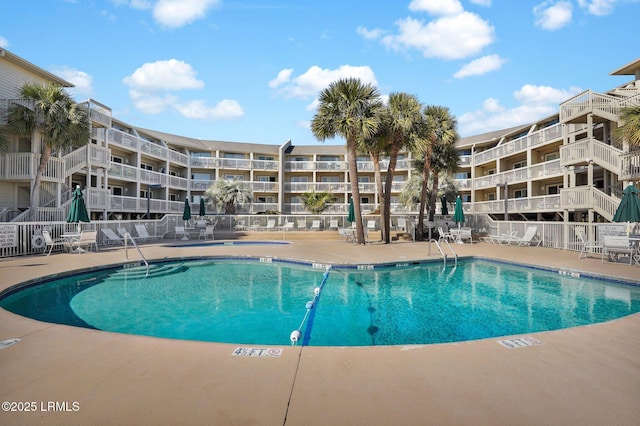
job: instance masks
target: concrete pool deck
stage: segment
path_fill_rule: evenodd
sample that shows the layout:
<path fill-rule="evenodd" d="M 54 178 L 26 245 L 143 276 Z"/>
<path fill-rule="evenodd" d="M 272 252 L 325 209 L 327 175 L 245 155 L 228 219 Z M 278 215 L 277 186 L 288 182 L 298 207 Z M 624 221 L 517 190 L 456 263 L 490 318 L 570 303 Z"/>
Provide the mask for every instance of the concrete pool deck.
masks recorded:
<path fill-rule="evenodd" d="M 497 343 L 498 338 L 451 344 L 378 347 L 317 347 L 283 346 L 280 357 L 240 357 L 231 355 L 239 345 L 171 340 L 127 335 L 38 322 L 0 309 L 0 340 L 19 338 L 20 342 L 0 350 L 0 400 L 12 402 L 23 412 L 0 411 L 1 425 L 171 424 L 190 425 L 425 425 L 503 425 L 637 425 L 640 417 L 640 313 L 602 324 L 528 335 L 542 342 L 538 345 L 509 349 Z M 147 259 L 195 256 L 242 255 L 288 258 L 327 263 L 374 263 L 436 258 L 435 246 L 428 257 L 427 243 L 399 242 L 358 246 L 338 241 L 335 233 L 323 232 L 286 235 L 289 245 L 227 245 L 188 247 L 193 241 L 175 248 L 173 239 L 141 246 Z M 460 256 L 472 255 L 582 271 L 640 281 L 640 267 L 602 262 L 599 257 L 578 260 L 578 253 L 538 247 L 512 247 L 477 243 L 452 246 Z M 40 255 L 0 259 L 0 290 L 20 282 L 53 273 L 124 262 L 124 249 L 100 247 L 100 253 Z M 282 233 L 245 234 L 244 238 L 282 240 Z M 130 260 L 139 259 L 134 249 L 129 251 Z M 25 403 L 34 410 L 24 413 Z"/>

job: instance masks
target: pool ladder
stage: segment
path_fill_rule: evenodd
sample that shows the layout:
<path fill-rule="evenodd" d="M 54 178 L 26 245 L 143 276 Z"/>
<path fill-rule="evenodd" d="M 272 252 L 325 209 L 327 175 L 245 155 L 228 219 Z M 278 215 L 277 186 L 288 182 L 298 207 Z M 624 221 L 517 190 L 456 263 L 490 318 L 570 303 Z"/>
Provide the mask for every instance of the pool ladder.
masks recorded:
<path fill-rule="evenodd" d="M 138 252 L 143 261 L 146 266 L 146 276 L 148 276 L 149 272 L 149 265 L 145 257 L 136 243 L 132 236 L 127 232 L 126 232 L 124 236 L 125 258 L 125 259 L 129 259 L 128 255 L 128 251 L 127 240 L 131 241 L 131 242 Z"/>
<path fill-rule="evenodd" d="M 439 251 L 443 258 L 443 267 L 446 268 L 447 256 L 444 252 L 441 246 L 439 241 L 434 239 L 430 239 L 428 243 L 434 242 Z M 457 255 L 450 244 L 446 239 L 441 239 L 446 245 L 454 256 L 454 268 L 457 267 L 458 256 Z M 430 257 L 431 253 L 431 244 L 429 244 L 429 250 L 428 254 Z"/>

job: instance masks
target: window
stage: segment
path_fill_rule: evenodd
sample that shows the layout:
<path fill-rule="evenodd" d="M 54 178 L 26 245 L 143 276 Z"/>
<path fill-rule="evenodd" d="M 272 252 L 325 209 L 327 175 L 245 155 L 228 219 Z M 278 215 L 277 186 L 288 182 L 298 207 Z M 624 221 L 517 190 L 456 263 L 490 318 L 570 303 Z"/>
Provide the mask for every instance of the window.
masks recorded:
<path fill-rule="evenodd" d="M 335 162 L 340 161 L 339 156 L 334 156 L 322 155 L 318 157 L 318 161 L 328 161 Z"/>
<path fill-rule="evenodd" d="M 120 157 L 112 156 L 111 159 L 112 162 L 121 164 L 123 163 L 123 159 Z"/>
<path fill-rule="evenodd" d="M 527 196 L 527 190 L 525 189 L 521 189 L 519 190 L 513 190 L 514 198 L 526 198 Z"/>
<path fill-rule="evenodd" d="M 361 197 L 361 204 L 369 204 L 369 197 Z"/>
<path fill-rule="evenodd" d="M 322 176 L 320 182 L 325 183 L 333 183 L 340 182 L 340 178 L 336 176 Z"/>
<path fill-rule="evenodd" d="M 550 161 L 555 160 L 559 158 L 559 152 L 552 152 L 554 153 L 549 153 L 544 155 L 544 161 Z"/>
<path fill-rule="evenodd" d="M 258 155 L 257 158 L 257 160 L 264 161 L 274 161 L 274 157 L 272 156 Z"/>
<path fill-rule="evenodd" d="M 124 191 L 123 187 L 111 187 L 111 194 L 115 196 L 122 196 L 124 192 Z"/>
<path fill-rule="evenodd" d="M 485 175 L 492 175 L 496 173 L 496 169 L 491 169 L 487 170 Z"/>
<path fill-rule="evenodd" d="M 153 166 L 149 164 L 141 163 L 140 166 L 141 169 L 152 171 L 154 170 Z"/>
<path fill-rule="evenodd" d="M 370 181 L 370 180 L 369 176 L 359 176 L 358 178 L 358 182 L 361 183 L 369 183 Z"/>
<path fill-rule="evenodd" d="M 192 179 L 195 180 L 211 180 L 211 175 L 208 173 L 193 173 L 192 175 Z"/>
<path fill-rule="evenodd" d="M 223 156 L 223 158 L 232 159 L 244 159 L 245 157 L 245 155 L 241 153 L 224 153 Z"/>
<path fill-rule="evenodd" d="M 229 174 L 225 174 L 224 176 L 224 180 L 231 181 L 235 181 L 233 180 L 240 181 L 244 181 L 245 179 L 244 175 Z"/>
<path fill-rule="evenodd" d="M 496 200 L 496 194 L 494 193 L 489 193 L 488 195 L 487 193 L 487 198 L 485 198 L 489 201 L 493 201 Z"/>
<path fill-rule="evenodd" d="M 257 176 L 256 178 L 258 182 L 276 182 L 276 177 L 274 176 Z"/>
<path fill-rule="evenodd" d="M 527 161 L 525 160 L 523 161 L 517 162 L 513 164 L 513 169 L 517 169 L 526 167 L 527 165 Z"/>
<path fill-rule="evenodd" d="M 292 161 L 301 162 L 308 161 L 308 158 L 306 157 L 294 157 L 293 156 Z"/>
<path fill-rule="evenodd" d="M 547 187 L 547 195 L 555 195 L 559 194 L 561 186 L 559 185 L 550 185 L 548 186 Z"/>
<path fill-rule="evenodd" d="M 274 202 L 274 198 L 272 197 L 259 196 L 256 198 L 256 202 L 259 203 L 269 203 L 273 204 Z"/>
<path fill-rule="evenodd" d="M 178 201 L 177 199 L 177 195 L 173 193 L 169 194 L 169 200 L 172 201 Z"/>
<path fill-rule="evenodd" d="M 211 158 L 212 156 L 210 152 L 192 152 L 191 155 L 192 157 L 205 158 Z"/>
<path fill-rule="evenodd" d="M 308 181 L 308 177 L 306 176 L 292 176 L 291 178 L 291 182 L 294 183 L 307 183 Z"/>

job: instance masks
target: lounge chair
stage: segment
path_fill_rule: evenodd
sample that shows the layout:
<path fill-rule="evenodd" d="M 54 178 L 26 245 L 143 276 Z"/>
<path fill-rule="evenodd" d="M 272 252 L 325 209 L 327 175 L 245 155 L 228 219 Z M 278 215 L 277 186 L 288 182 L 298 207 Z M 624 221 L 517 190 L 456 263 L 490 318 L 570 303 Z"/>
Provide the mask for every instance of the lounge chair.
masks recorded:
<path fill-rule="evenodd" d="M 234 227 L 234 230 L 237 231 L 241 231 L 246 230 L 246 226 L 245 221 L 241 219 L 242 220 L 238 220 Z"/>
<path fill-rule="evenodd" d="M 542 240 L 537 239 L 536 234 L 537 230 L 537 226 L 528 226 L 522 238 L 515 238 L 507 241 L 506 243 L 510 245 L 524 246 L 528 246 L 535 242 L 538 247 L 542 242 Z"/>
<path fill-rule="evenodd" d="M 265 231 L 274 231 L 277 229 L 276 225 L 276 221 L 275 219 L 271 219 L 267 221 L 267 224 L 265 228 Z"/>
<path fill-rule="evenodd" d="M 338 220 L 334 219 L 332 219 L 331 221 L 330 219 L 329 229 L 338 229 Z"/>
<path fill-rule="evenodd" d="M 321 221 L 319 220 L 313 220 L 312 223 L 311 229 L 314 230 L 321 230 Z"/>
<path fill-rule="evenodd" d="M 634 255 L 636 255 L 636 249 L 631 245 L 628 235 L 620 236 L 606 235 L 601 238 L 603 238 L 602 255 L 601 254 L 602 264 L 606 255 L 609 261 L 617 261 L 621 258 L 619 257 L 628 255 L 629 259 L 629 265 L 632 265 L 634 260 Z"/>
<path fill-rule="evenodd" d="M 150 240 L 154 240 L 160 238 L 156 236 L 151 236 L 148 232 L 145 225 L 140 224 L 136 224 L 135 227 L 136 232 L 138 235 L 138 239 L 142 240 L 144 242 Z"/>
<path fill-rule="evenodd" d="M 290 231 L 294 230 L 295 226 L 295 223 L 291 221 L 289 221 L 285 223 L 284 228 L 285 231 Z"/>
<path fill-rule="evenodd" d="M 97 231 L 82 231 L 80 235 L 79 239 L 71 242 L 71 247 L 72 251 L 75 250 L 78 254 L 84 252 L 83 247 L 86 247 L 86 251 L 90 251 L 92 245 L 97 253 L 98 249 L 97 240 Z"/>
<path fill-rule="evenodd" d="M 61 247 L 65 248 L 70 251 L 71 250 L 71 246 L 69 241 L 63 238 L 53 239 L 50 234 L 48 230 L 43 230 L 42 233 L 45 243 L 45 247 L 43 253 L 46 253 L 48 257 L 54 248 Z M 49 249 L 48 254 L 47 249 Z"/>
<path fill-rule="evenodd" d="M 579 259 L 586 258 L 588 257 L 589 253 L 593 253 L 593 249 L 603 249 L 599 244 L 591 242 L 586 235 L 584 230 L 581 228 L 575 228 L 576 235 L 580 241 L 581 249 L 579 255 Z"/>
<path fill-rule="evenodd" d="M 101 231 L 106 238 L 103 242 L 106 245 L 120 245 L 124 244 L 124 238 L 117 235 L 112 229 L 108 228 L 101 228 Z"/>
<path fill-rule="evenodd" d="M 345 242 L 354 242 L 355 240 L 355 230 L 352 228 L 338 228 L 338 232 L 340 239 L 344 241 Z"/>
<path fill-rule="evenodd" d="M 306 229 L 306 219 L 298 219 L 297 224 L 297 226 L 298 230 L 302 230 Z"/>
<path fill-rule="evenodd" d="M 404 218 L 399 218 L 397 221 L 396 230 L 399 231 L 403 232 L 407 232 L 406 219 Z"/>

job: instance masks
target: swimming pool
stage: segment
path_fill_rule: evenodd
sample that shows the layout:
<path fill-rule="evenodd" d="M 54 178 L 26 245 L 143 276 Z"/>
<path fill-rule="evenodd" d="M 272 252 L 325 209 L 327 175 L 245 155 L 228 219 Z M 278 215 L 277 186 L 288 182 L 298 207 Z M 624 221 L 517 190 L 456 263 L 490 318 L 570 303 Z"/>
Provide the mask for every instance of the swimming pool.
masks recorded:
<path fill-rule="evenodd" d="M 214 258 L 170 261 L 154 264 L 148 278 L 144 267 L 110 269 L 64 277 L 4 292 L 0 306 L 12 312 L 43 321 L 124 333 L 180 339 L 246 344 L 289 345 L 292 330 L 300 330 L 303 344 L 315 346 L 361 346 L 444 343 L 559 329 L 606 321 L 640 312 L 640 287 L 600 279 L 588 278 L 483 259 L 462 259 L 456 268 L 443 268 L 440 262 L 414 262 L 382 265 L 334 266 L 261 258 L 246 259 Z"/>

